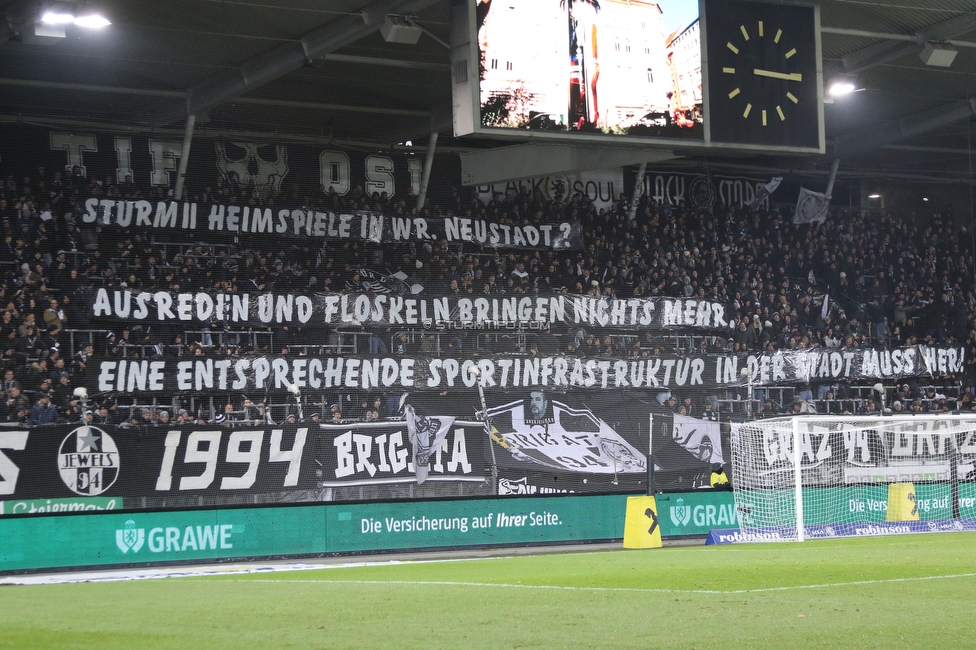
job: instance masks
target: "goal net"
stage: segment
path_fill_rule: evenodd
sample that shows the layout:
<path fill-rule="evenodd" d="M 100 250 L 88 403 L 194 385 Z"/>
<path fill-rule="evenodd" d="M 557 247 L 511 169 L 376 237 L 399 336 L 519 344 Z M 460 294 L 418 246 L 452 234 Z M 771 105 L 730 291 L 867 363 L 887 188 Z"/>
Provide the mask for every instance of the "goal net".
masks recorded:
<path fill-rule="evenodd" d="M 756 541 L 797 540 L 807 538 L 976 529 L 976 436 L 976 416 L 859 417 L 804 416 L 732 424 L 732 481 L 742 538 Z"/>

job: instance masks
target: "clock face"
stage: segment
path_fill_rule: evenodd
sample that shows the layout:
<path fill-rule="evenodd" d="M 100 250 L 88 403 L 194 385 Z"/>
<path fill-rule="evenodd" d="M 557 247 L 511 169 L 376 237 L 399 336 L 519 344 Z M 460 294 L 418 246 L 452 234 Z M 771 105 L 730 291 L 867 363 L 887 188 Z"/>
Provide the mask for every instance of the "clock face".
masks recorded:
<path fill-rule="evenodd" d="M 706 4 L 710 130 L 712 141 L 812 148 L 820 148 L 820 109 L 815 10 L 808 6 L 772 5 L 756 2 L 737 2 L 710 0 Z"/>

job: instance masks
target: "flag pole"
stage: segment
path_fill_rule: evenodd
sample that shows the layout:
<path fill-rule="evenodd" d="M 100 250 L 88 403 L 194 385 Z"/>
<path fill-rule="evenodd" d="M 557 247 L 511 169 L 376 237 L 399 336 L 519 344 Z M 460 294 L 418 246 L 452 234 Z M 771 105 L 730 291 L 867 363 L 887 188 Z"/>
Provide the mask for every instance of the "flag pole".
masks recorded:
<path fill-rule="evenodd" d="M 840 162 L 840 158 L 835 158 L 832 163 L 831 170 L 827 185 L 824 193 L 828 206 L 832 196 L 832 192 L 838 172 Z M 819 232 L 822 222 L 817 222 L 817 226 L 815 228 L 815 232 Z"/>
<path fill-rule="evenodd" d="M 491 455 L 491 460 L 492 494 L 498 496 L 498 475 L 492 431 L 494 428 L 489 417 L 483 388 L 480 377 L 481 372 L 480 367 L 472 364 L 470 372 L 475 376 L 484 420 L 485 431 L 488 437 L 488 442 Z"/>
<path fill-rule="evenodd" d="M 840 160 L 839 158 L 835 158 L 833 161 L 830 174 L 826 188 L 825 195 L 829 201 L 831 197 L 833 188 L 839 168 Z"/>

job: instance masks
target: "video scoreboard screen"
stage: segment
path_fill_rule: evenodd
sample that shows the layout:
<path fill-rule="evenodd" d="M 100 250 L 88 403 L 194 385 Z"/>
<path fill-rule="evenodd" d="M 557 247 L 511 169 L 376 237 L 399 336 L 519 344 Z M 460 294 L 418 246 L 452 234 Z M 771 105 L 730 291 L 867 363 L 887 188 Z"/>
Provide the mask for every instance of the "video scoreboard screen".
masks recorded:
<path fill-rule="evenodd" d="M 669 146 L 691 146 L 807 152 L 823 152 L 823 120 L 818 7 L 810 4 L 778 4 L 739 0 L 458 0 L 452 8 L 452 56 L 455 134 L 515 139 L 571 140 Z"/>

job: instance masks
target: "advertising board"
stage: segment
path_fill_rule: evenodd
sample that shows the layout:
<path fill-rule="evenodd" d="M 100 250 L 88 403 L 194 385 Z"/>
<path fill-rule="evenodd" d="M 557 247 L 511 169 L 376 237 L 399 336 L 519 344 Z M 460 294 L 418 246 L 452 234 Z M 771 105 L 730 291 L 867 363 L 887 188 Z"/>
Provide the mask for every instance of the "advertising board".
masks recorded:
<path fill-rule="evenodd" d="M 0 519 L 0 572 L 57 568 L 347 553 L 543 543 L 587 542 L 620 539 L 623 535 L 625 495 L 503 499 L 482 499 L 377 503 L 125 513 L 80 514 L 68 516 L 13 516 Z"/>

